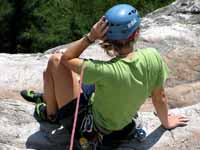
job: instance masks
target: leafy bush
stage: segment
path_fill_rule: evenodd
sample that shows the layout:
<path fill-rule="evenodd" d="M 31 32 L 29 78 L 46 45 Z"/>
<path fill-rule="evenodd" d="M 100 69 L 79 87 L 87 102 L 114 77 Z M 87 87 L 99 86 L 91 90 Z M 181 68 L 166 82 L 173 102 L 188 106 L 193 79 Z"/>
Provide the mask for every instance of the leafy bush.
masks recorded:
<path fill-rule="evenodd" d="M 10 50 L 12 53 L 12 49 L 13 51 L 15 47 L 15 38 L 14 34 L 15 34 L 13 23 L 14 11 L 15 11 L 14 8 L 10 2 L 5 0 L 6 1 L 2 1 L 2 0 L 0 2 L 0 50 L 3 52 L 7 52 L 7 50 Z"/>
<path fill-rule="evenodd" d="M 22 0 L 18 1 L 12 0 L 0 0 L 0 48 L 1 52 L 20 53 L 43 52 L 49 48 L 76 40 L 89 31 L 91 26 L 103 15 L 106 10 L 115 4 L 123 3 L 127 3 L 133 5 L 139 10 L 141 17 L 148 13 L 156 9 L 164 6 L 174 1 L 174 0 L 165 1 L 163 0 L 97 0 L 93 1 L 79 0 Z"/>

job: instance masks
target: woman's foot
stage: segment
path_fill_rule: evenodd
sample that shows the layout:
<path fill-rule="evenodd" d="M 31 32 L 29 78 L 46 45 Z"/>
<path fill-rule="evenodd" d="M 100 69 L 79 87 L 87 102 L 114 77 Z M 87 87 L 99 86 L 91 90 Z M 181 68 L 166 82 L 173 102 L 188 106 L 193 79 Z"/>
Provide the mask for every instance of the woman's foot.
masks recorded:
<path fill-rule="evenodd" d="M 47 112 L 47 106 L 46 104 L 42 102 L 43 103 L 37 103 L 35 107 L 35 110 L 34 115 L 36 119 L 40 122 L 42 121 L 46 121 L 54 124 L 57 124 L 58 122 L 56 115 L 49 115 L 48 117 Z"/>
<path fill-rule="evenodd" d="M 43 101 L 43 94 L 41 93 L 35 92 L 31 90 L 22 90 L 20 93 L 22 97 L 26 100 L 30 102 L 37 103 L 35 104 L 39 103 L 42 103 Z"/>

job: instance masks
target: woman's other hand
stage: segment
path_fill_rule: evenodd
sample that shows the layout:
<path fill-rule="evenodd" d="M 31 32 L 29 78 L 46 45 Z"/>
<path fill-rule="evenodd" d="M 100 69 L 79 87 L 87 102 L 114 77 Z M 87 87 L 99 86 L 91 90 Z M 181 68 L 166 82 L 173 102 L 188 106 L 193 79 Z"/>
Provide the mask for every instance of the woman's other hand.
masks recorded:
<path fill-rule="evenodd" d="M 168 129 L 172 129 L 178 127 L 179 126 L 183 126 L 187 125 L 187 123 L 189 120 L 187 117 L 179 115 L 175 115 L 169 114 L 168 117 L 168 124 L 165 126 L 164 127 Z"/>
<path fill-rule="evenodd" d="M 163 127 L 165 127 L 167 129 L 171 129 L 175 128 L 179 126 L 183 126 L 188 124 L 186 123 L 189 121 L 186 117 L 178 115 L 176 116 L 168 113 L 167 97 L 166 95 L 163 87 L 161 87 L 153 90 L 152 95 L 152 101 L 154 106 L 157 113 L 157 115 L 161 122 Z"/>

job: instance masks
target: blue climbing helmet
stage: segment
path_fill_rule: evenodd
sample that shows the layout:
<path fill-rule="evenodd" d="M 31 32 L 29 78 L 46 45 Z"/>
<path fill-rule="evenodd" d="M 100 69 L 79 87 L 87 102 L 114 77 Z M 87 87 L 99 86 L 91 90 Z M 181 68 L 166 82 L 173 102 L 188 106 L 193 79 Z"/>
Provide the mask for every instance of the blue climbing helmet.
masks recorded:
<path fill-rule="evenodd" d="M 137 11 L 133 6 L 126 4 L 118 4 L 109 9 L 105 14 L 105 18 L 107 19 L 109 27 L 108 31 L 106 34 L 107 39 L 112 41 L 125 40 L 129 39 L 129 38 L 139 26 L 141 21 L 139 15 Z"/>

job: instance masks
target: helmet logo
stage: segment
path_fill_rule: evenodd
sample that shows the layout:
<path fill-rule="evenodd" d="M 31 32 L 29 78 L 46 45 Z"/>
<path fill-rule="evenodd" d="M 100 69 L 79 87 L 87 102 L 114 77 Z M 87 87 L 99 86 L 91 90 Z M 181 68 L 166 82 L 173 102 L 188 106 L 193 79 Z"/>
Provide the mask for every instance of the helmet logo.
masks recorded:
<path fill-rule="evenodd" d="M 138 21 L 134 18 L 128 25 L 128 28 L 130 28 L 134 26 L 137 22 Z"/>

